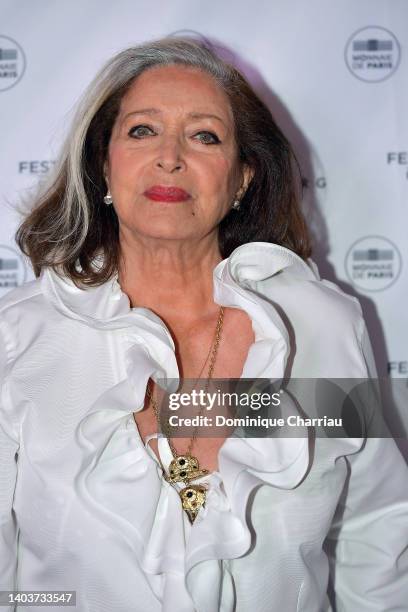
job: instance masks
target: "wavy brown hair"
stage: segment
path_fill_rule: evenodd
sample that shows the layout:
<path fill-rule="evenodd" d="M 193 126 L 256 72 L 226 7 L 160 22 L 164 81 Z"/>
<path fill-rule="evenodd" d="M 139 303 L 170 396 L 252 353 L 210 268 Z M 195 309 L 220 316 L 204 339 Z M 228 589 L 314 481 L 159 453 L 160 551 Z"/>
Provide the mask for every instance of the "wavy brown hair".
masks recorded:
<path fill-rule="evenodd" d="M 222 257 L 228 257 L 234 249 L 245 243 L 257 241 L 270 242 L 287 247 L 305 260 L 311 253 L 310 239 L 300 207 L 301 191 L 301 178 L 299 168 L 290 145 L 275 122 L 270 111 L 256 94 L 246 79 L 235 67 L 219 58 L 209 43 L 183 37 L 166 37 L 124 50 L 111 59 L 100 71 L 85 92 L 48 185 L 35 200 L 34 205 L 17 230 L 15 239 L 22 252 L 30 258 L 36 278 L 44 266 L 52 266 L 57 273 L 70 277 L 77 286 L 102 284 L 118 272 L 120 253 L 118 219 L 113 206 L 104 205 L 103 200 L 106 190 L 103 168 L 106 159 L 111 132 L 123 97 L 134 81 L 144 70 L 157 65 L 181 64 L 198 68 L 211 75 L 227 95 L 232 109 L 235 125 L 235 136 L 241 163 L 249 165 L 255 173 L 241 201 L 240 209 L 230 211 L 219 225 L 219 246 Z"/>

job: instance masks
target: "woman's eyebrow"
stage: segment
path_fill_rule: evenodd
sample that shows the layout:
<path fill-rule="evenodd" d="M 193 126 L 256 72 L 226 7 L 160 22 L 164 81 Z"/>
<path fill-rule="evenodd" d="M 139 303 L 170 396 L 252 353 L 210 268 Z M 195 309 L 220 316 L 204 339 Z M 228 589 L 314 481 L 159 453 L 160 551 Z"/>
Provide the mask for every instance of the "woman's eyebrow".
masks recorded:
<path fill-rule="evenodd" d="M 210 113 L 191 112 L 186 115 L 190 118 L 198 119 L 203 118 L 212 118 L 217 120 L 224 124 L 224 120 L 218 116 Z"/>
<path fill-rule="evenodd" d="M 123 121 L 127 119 L 129 116 L 146 114 L 147 115 L 159 115 L 163 113 L 159 109 L 151 108 L 146 108 L 144 109 L 139 109 L 128 113 L 124 116 Z M 219 121 L 225 125 L 224 120 L 220 117 L 216 115 L 211 113 L 195 112 L 191 112 L 187 114 L 187 117 L 195 119 L 207 118 L 211 118 L 215 119 Z"/>

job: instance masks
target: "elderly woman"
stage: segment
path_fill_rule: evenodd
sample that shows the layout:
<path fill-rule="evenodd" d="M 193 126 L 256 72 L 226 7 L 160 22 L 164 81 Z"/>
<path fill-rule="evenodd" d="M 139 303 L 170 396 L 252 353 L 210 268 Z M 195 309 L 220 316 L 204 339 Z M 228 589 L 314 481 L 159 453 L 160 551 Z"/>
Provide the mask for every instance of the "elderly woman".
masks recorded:
<path fill-rule="evenodd" d="M 82 612 L 271 612 L 322 612 L 334 609 L 351 612 L 407 610 L 407 471 L 392 439 L 278 437 L 264 438 L 183 436 L 171 438 L 159 429 L 159 390 L 172 390 L 179 377 L 203 379 L 364 378 L 376 375 L 359 302 L 317 275 L 299 205 L 299 191 L 290 148 L 267 109 L 241 74 L 205 45 L 190 39 L 166 38 L 125 50 L 112 59 L 90 85 L 76 116 L 54 178 L 17 231 L 17 242 L 31 260 L 36 278 L 1 299 L 0 512 L 0 590 L 76 591 L 76 608 Z"/>

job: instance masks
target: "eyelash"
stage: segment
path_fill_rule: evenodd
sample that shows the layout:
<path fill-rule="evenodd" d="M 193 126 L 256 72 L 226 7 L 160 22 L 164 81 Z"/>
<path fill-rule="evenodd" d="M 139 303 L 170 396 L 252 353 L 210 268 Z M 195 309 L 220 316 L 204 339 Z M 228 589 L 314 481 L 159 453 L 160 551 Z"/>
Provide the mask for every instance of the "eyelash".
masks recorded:
<path fill-rule="evenodd" d="M 220 144 L 221 142 L 218 137 L 217 135 L 210 131 L 203 130 L 194 135 L 201 134 L 210 134 L 215 140 L 216 138 L 215 142 L 204 142 L 203 144 L 207 145 L 211 145 Z M 131 128 L 127 134 L 133 138 L 135 138 L 131 133 L 140 128 L 146 128 L 150 130 L 152 129 L 150 127 L 146 125 L 141 124 Z M 139 138 L 141 137 L 136 137 L 137 138 L 141 139 Z"/>

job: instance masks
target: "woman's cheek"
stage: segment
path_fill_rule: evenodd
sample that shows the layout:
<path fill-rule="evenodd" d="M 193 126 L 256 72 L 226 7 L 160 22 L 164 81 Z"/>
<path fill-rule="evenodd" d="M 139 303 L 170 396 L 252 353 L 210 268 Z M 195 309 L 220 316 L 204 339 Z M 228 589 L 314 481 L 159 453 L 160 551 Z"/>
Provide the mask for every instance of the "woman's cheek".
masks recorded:
<path fill-rule="evenodd" d="M 229 161 L 223 158 L 218 158 L 211 166 L 208 173 L 208 178 L 209 184 L 217 184 L 217 188 L 228 186 L 228 184 L 232 177 L 231 174 L 231 165 Z"/>

